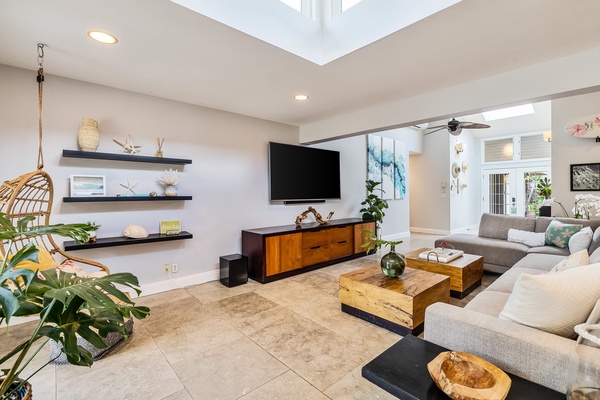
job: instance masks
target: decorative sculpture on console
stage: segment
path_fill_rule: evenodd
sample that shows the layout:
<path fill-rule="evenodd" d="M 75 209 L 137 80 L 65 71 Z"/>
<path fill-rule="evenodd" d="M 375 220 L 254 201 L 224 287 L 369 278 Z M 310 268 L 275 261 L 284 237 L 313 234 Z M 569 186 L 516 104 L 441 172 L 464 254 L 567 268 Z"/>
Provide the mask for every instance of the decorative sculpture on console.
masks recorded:
<path fill-rule="evenodd" d="M 295 221 L 297 229 L 300 229 L 302 221 L 306 218 L 309 213 L 313 213 L 315 219 L 320 225 L 324 225 L 328 223 L 334 213 L 333 211 L 329 213 L 329 214 L 324 220 L 322 217 L 312 206 L 309 206 L 307 210 L 297 216 Z"/>

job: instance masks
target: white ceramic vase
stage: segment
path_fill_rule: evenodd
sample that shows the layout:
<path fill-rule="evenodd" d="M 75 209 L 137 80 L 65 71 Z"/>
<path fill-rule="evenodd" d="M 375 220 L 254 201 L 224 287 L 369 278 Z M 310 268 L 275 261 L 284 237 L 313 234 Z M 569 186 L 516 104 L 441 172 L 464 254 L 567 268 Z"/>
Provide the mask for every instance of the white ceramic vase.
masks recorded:
<path fill-rule="evenodd" d="M 98 122 L 91 118 L 83 118 L 81 121 L 79 130 L 78 135 L 78 143 L 81 151 L 91 152 L 95 152 L 99 144 L 99 139 Z"/>
<path fill-rule="evenodd" d="M 165 189 L 165 196 L 177 196 L 178 194 L 177 188 L 174 186 L 166 186 Z"/>

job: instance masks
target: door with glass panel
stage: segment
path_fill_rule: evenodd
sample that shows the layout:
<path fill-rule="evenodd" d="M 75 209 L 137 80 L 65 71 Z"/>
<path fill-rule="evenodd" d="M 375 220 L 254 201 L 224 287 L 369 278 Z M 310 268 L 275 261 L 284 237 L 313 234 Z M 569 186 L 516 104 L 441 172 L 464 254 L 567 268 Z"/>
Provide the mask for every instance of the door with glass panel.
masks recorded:
<path fill-rule="evenodd" d="M 517 215 L 517 208 L 516 187 L 514 184 L 516 176 L 516 169 L 499 169 L 497 170 L 485 170 L 483 176 L 482 189 L 483 187 L 483 212 L 495 214 Z"/>

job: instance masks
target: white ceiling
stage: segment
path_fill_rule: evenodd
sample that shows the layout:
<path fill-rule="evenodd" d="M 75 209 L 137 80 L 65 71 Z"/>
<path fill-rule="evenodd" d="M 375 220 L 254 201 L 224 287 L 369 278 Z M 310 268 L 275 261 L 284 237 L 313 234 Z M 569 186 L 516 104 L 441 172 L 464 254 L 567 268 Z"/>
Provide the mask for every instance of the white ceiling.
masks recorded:
<path fill-rule="evenodd" d="M 297 125 L 303 125 L 334 116 L 444 88 L 526 66 L 600 47 L 600 0 L 465 0 L 408 27 L 322 66 L 316 64 L 166 0 L 0 0 L 0 63 L 33 70 L 37 68 L 36 43 L 47 43 L 44 65 L 46 73 L 261 118 Z M 87 38 L 86 32 L 91 29 L 104 29 L 120 38 L 117 46 L 98 45 Z M 308 93 L 311 99 L 303 104 L 292 99 L 299 92 Z"/>

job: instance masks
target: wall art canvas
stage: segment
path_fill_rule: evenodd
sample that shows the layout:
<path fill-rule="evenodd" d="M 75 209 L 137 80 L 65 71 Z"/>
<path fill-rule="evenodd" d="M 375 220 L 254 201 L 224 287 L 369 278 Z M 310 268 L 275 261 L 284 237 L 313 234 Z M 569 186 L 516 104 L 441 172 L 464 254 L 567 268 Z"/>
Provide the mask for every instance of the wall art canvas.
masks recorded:
<path fill-rule="evenodd" d="M 369 135 L 367 137 L 367 180 L 371 180 L 381 182 L 382 177 L 381 158 L 381 136 Z"/>
<path fill-rule="evenodd" d="M 587 164 L 572 164 L 570 167 L 571 171 L 571 191 L 596 191 L 600 190 L 600 163 L 591 163 Z"/>
<path fill-rule="evenodd" d="M 389 138 L 382 138 L 382 154 L 381 158 L 382 172 L 382 182 L 381 187 L 383 190 L 382 199 L 394 199 L 394 171 L 395 169 L 394 164 L 395 160 L 394 153 L 394 140 Z"/>
<path fill-rule="evenodd" d="M 385 192 L 382 196 L 383 199 L 404 199 L 406 194 L 406 173 L 405 150 L 405 144 L 399 141 L 374 135 L 367 135 L 367 179 L 381 182 L 380 186 Z"/>
<path fill-rule="evenodd" d="M 106 191 L 105 176 L 89 175 L 71 175 L 70 180 L 70 195 L 73 197 L 106 196 Z"/>
<path fill-rule="evenodd" d="M 394 165 L 394 199 L 404 199 L 406 194 L 406 181 L 405 158 L 405 146 L 404 142 L 395 141 L 394 148 L 394 154 L 395 158 Z"/>

